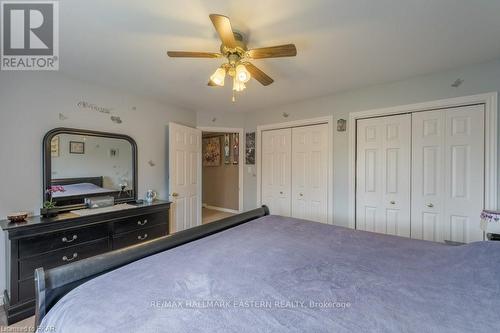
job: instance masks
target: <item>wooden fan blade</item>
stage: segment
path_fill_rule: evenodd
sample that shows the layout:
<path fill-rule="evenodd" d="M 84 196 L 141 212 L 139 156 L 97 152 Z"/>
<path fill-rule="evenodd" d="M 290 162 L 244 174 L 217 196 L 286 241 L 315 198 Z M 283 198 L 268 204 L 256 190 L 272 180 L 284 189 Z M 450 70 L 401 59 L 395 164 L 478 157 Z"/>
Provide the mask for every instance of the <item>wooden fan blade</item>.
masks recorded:
<path fill-rule="evenodd" d="M 262 71 L 252 64 L 250 63 L 245 63 L 245 65 L 246 69 L 250 72 L 251 76 L 265 86 L 269 85 L 274 82 L 274 80 Z"/>
<path fill-rule="evenodd" d="M 297 52 L 296 48 L 294 44 L 288 44 L 279 46 L 267 47 L 248 50 L 248 56 L 254 59 L 268 58 L 287 57 L 296 56 Z"/>
<path fill-rule="evenodd" d="M 219 87 L 219 86 L 215 84 L 212 80 L 209 80 L 207 84 L 208 86 L 213 87 Z"/>
<path fill-rule="evenodd" d="M 180 51 L 168 51 L 167 54 L 170 57 L 178 57 L 199 58 L 216 58 L 221 57 L 221 54 L 217 53 L 205 52 L 200 52 Z"/>
<path fill-rule="evenodd" d="M 217 14 L 210 14 L 209 16 L 220 38 L 225 46 L 229 48 L 235 48 L 237 45 L 234 36 L 229 18 L 225 16 Z"/>

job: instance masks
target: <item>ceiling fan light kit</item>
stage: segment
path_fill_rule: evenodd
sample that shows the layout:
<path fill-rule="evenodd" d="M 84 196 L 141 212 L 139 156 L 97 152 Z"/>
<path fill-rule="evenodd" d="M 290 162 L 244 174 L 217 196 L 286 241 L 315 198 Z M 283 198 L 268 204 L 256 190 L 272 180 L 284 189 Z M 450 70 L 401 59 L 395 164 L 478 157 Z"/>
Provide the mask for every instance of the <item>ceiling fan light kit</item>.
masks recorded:
<path fill-rule="evenodd" d="M 233 95 L 232 100 L 235 101 L 234 92 L 241 92 L 246 88 L 246 84 L 252 77 L 266 87 L 275 81 L 274 80 L 247 60 L 256 59 L 296 56 L 297 52 L 294 44 L 289 44 L 277 46 L 252 49 L 248 50 L 241 34 L 233 31 L 228 17 L 216 14 L 211 14 L 209 16 L 222 42 L 220 49 L 220 53 L 206 52 L 172 51 L 167 52 L 169 57 L 213 58 L 226 58 L 227 62 L 221 65 L 211 76 L 207 86 L 213 87 L 224 86 L 225 76 L 228 75 L 232 78 L 233 84 Z"/>

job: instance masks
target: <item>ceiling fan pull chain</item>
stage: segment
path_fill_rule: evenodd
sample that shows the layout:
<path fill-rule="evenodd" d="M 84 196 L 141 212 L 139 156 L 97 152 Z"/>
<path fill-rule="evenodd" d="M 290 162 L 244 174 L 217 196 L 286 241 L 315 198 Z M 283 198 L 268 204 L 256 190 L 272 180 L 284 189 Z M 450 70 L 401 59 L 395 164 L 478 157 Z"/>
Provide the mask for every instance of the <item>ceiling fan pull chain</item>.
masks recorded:
<path fill-rule="evenodd" d="M 235 94 L 233 89 L 232 94 L 232 101 L 234 104 L 235 100 Z"/>

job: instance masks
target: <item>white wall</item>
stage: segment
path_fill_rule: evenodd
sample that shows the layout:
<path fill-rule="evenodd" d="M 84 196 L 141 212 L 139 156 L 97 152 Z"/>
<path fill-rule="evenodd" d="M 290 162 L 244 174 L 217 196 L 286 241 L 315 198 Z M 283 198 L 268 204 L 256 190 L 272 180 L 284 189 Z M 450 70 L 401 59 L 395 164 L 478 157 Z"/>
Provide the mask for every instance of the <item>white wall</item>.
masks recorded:
<path fill-rule="evenodd" d="M 42 139 L 45 133 L 54 127 L 70 127 L 127 134 L 135 139 L 138 145 L 138 195 L 143 196 L 148 187 L 157 190 L 161 198 L 167 198 L 167 166 L 166 162 L 167 144 L 167 123 L 173 121 L 190 126 L 195 126 L 197 116 L 192 112 L 156 103 L 146 98 L 140 98 L 102 87 L 64 77 L 58 72 L 0 72 L 0 185 L 0 218 L 4 218 L 8 213 L 18 211 L 28 211 L 38 213 L 42 199 Z M 76 104 L 82 100 L 113 109 L 113 114 L 121 117 L 123 123 L 115 124 L 110 119 L 110 115 L 81 109 Z M 0 237 L 0 291 L 5 289 L 4 233 Z M 59 118 L 60 113 L 64 114 L 65 120 Z M 148 165 L 150 160 L 154 162 L 154 166 Z"/>
<path fill-rule="evenodd" d="M 215 126 L 244 127 L 246 131 L 254 131 L 258 125 L 268 124 L 329 115 L 333 115 L 335 123 L 338 119 L 347 119 L 350 112 L 394 106 L 495 91 L 500 91 L 500 60 L 488 63 L 470 66 L 445 72 L 418 77 L 402 81 L 379 85 L 317 98 L 298 103 L 258 111 L 250 113 L 214 113 L 199 111 L 197 115 L 197 126 Z M 348 132 L 334 132 L 334 222 L 338 225 L 348 226 Z M 255 208 L 256 204 L 256 177 L 245 168 L 244 197 L 245 209 Z M 450 86 L 458 78 L 465 80 L 458 89 Z M 282 116 L 283 112 L 289 113 L 288 119 Z M 218 120 L 212 121 L 214 117 Z"/>

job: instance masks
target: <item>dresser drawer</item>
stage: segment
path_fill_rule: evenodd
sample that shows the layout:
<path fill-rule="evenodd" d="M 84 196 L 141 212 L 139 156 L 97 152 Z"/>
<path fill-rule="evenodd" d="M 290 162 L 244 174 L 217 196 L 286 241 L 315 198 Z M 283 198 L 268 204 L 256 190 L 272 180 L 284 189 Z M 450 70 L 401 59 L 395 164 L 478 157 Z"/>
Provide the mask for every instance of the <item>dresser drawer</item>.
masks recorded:
<path fill-rule="evenodd" d="M 44 269 L 48 269 L 60 266 L 72 262 L 76 261 L 109 251 L 109 241 L 108 237 L 100 240 L 90 242 L 83 244 L 73 246 L 66 248 L 41 255 L 19 260 L 19 279 L 25 279 L 34 275 L 34 271 L 36 268 L 43 267 Z"/>
<path fill-rule="evenodd" d="M 167 224 L 162 224 L 153 227 L 137 230 L 123 234 L 118 235 L 113 238 L 113 248 L 114 250 L 129 246 L 140 243 L 157 238 L 163 236 L 167 235 Z"/>
<path fill-rule="evenodd" d="M 114 222 L 114 235 L 128 232 L 161 224 L 168 224 L 168 216 L 167 212 L 159 212 L 157 213 L 147 214 L 128 218 L 123 220 Z"/>
<path fill-rule="evenodd" d="M 64 248 L 86 242 L 103 238 L 108 235 L 108 228 L 107 223 L 95 226 L 70 229 L 62 232 L 58 232 L 19 240 L 19 257 L 24 258 L 29 256 L 38 255 L 51 251 Z"/>

